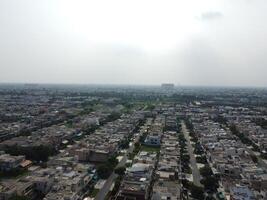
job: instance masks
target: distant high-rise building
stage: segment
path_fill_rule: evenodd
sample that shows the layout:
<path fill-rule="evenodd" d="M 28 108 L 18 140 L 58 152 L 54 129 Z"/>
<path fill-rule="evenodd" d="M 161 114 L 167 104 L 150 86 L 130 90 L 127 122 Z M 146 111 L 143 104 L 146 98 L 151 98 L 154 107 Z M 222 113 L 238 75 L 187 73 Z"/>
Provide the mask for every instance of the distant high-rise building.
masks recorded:
<path fill-rule="evenodd" d="M 160 86 L 164 89 L 173 89 L 174 88 L 174 84 L 170 83 L 164 83 Z"/>

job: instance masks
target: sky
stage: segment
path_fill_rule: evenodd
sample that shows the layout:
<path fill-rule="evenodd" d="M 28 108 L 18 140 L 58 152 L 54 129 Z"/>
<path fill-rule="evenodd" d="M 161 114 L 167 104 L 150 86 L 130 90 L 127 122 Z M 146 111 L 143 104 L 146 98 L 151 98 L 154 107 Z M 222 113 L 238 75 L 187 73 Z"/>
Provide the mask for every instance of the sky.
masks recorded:
<path fill-rule="evenodd" d="M 261 0 L 133 0 L 27 0 L 0 0 L 0 82 L 13 83 L 62 83 L 101 84 L 154 85 L 165 83 L 173 83 L 179 85 L 214 86 L 254 86 L 267 87 L 267 0 Z"/>

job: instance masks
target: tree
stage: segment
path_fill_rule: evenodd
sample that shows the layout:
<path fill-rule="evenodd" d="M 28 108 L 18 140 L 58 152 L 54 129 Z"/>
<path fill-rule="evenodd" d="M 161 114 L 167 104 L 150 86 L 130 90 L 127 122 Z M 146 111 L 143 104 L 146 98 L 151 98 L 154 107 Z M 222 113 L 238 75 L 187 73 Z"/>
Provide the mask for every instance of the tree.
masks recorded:
<path fill-rule="evenodd" d="M 24 196 L 23 196 L 16 195 L 12 197 L 8 200 L 28 200 L 28 198 Z"/>
<path fill-rule="evenodd" d="M 189 163 L 190 161 L 190 156 L 187 154 L 182 154 L 181 157 L 182 162 L 185 163 Z"/>
<path fill-rule="evenodd" d="M 187 189 L 190 187 L 190 182 L 186 179 L 182 179 L 181 183 L 182 181 L 182 186 Z"/>
<path fill-rule="evenodd" d="M 55 153 L 54 147 L 46 145 L 34 146 L 27 147 L 23 147 L 15 145 L 15 146 L 10 147 L 6 147 L 5 150 L 6 153 L 17 156 L 18 155 L 25 155 L 26 157 L 26 159 L 37 161 L 47 161 L 49 157 Z"/>
<path fill-rule="evenodd" d="M 222 124 L 227 125 L 227 120 L 224 116 L 220 115 L 219 115 L 215 117 L 214 120 L 214 121 L 219 123 Z"/>
<path fill-rule="evenodd" d="M 206 190 L 210 190 L 214 192 L 215 191 L 216 191 L 219 186 L 218 181 L 218 179 L 213 176 L 208 176 L 201 180 L 201 182 L 204 186 Z"/>
<path fill-rule="evenodd" d="M 86 134 L 88 135 L 94 132 L 99 126 L 97 125 L 90 125 L 89 127 L 85 127 L 83 130 L 85 133 Z"/>
<path fill-rule="evenodd" d="M 198 156 L 197 155 L 196 160 L 198 163 L 207 164 L 207 160 L 205 156 Z"/>
<path fill-rule="evenodd" d="M 118 163 L 118 161 L 116 157 L 115 156 L 111 156 L 106 162 L 102 164 L 97 167 L 97 173 L 99 177 L 104 179 L 108 178 L 108 177 L 112 172 L 114 168 L 115 168 Z"/>
<path fill-rule="evenodd" d="M 110 165 L 113 169 L 118 163 L 118 161 L 116 157 L 114 156 L 113 156 L 109 158 L 107 162 L 107 165 Z"/>
<path fill-rule="evenodd" d="M 109 115 L 108 116 L 106 120 L 108 122 L 114 121 L 120 118 L 121 114 L 117 112 L 113 112 Z"/>
<path fill-rule="evenodd" d="M 123 167 L 119 167 L 115 168 L 114 172 L 120 176 L 123 176 L 125 173 L 126 169 L 123 165 Z"/>
<path fill-rule="evenodd" d="M 203 148 L 200 143 L 197 142 L 195 145 L 195 148 L 194 153 L 198 155 L 200 155 L 204 154 L 204 152 Z"/>
<path fill-rule="evenodd" d="M 240 138 L 238 139 L 240 139 L 242 143 L 249 145 L 253 145 L 254 143 L 247 137 L 242 133 L 240 133 L 237 127 L 235 126 L 237 125 L 231 124 L 230 127 L 231 132 L 238 137 Z"/>
<path fill-rule="evenodd" d="M 98 176 L 102 179 L 104 179 L 108 178 L 111 173 L 112 173 L 112 169 L 111 166 L 110 166 L 106 164 L 102 164 L 97 167 L 97 172 Z"/>
<path fill-rule="evenodd" d="M 201 200 L 205 199 L 204 198 L 204 192 L 203 188 L 195 185 L 191 185 L 190 188 L 191 193 L 193 198 Z"/>
<path fill-rule="evenodd" d="M 129 139 L 127 139 L 123 140 L 120 144 L 120 148 L 125 149 L 129 148 Z"/>
<path fill-rule="evenodd" d="M 254 163 L 258 163 L 258 159 L 257 156 L 253 155 L 251 155 L 251 158 Z"/>
<path fill-rule="evenodd" d="M 134 148 L 133 153 L 135 156 L 140 150 L 141 146 L 139 142 L 138 142 L 134 144 Z"/>
<path fill-rule="evenodd" d="M 118 178 L 117 176 L 117 180 L 116 178 L 115 183 L 112 191 L 111 194 L 114 195 L 117 193 L 121 184 L 122 178 L 120 175 Z"/>
<path fill-rule="evenodd" d="M 210 167 L 208 166 L 210 165 L 205 165 L 204 167 L 200 168 L 200 173 L 203 177 L 207 177 L 212 175 L 213 173 Z"/>
<path fill-rule="evenodd" d="M 259 145 L 258 147 L 255 143 L 252 143 L 253 151 L 261 152 L 260 151 Z"/>
<path fill-rule="evenodd" d="M 1 169 L 0 173 L 0 177 L 4 178 L 4 177 L 8 178 L 12 177 L 16 177 L 23 174 L 27 172 L 27 171 L 26 169 L 18 168 L 14 168 L 16 169 L 11 169 L 7 171 L 2 171 Z"/>

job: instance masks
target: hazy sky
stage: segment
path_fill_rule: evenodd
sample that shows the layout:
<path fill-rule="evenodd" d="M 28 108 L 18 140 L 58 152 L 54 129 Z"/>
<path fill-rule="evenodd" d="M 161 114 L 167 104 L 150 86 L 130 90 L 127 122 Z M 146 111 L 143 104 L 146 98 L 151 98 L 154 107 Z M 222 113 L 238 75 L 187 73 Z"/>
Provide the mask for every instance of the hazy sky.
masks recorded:
<path fill-rule="evenodd" d="M 267 86 L 267 0 L 105 0 L 0 0 L 0 82 L 74 83 L 117 84 L 159 84 L 163 82 L 170 82 L 183 85 L 205 85 L 216 86 L 220 85 L 233 86 Z"/>

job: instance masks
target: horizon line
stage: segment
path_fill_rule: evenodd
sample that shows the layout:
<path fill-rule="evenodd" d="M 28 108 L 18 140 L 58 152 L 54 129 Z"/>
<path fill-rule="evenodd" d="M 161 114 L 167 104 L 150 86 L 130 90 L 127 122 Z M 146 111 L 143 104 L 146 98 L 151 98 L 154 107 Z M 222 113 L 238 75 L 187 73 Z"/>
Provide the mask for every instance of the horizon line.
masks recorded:
<path fill-rule="evenodd" d="M 97 86 L 122 86 L 145 87 L 161 87 L 162 84 L 174 84 L 174 87 L 177 88 L 189 87 L 202 88 L 256 88 L 267 89 L 267 86 L 257 86 L 248 85 L 244 86 L 240 85 L 205 85 L 185 84 L 185 85 L 178 83 L 180 84 L 168 82 L 163 82 L 159 84 L 136 84 L 116 83 L 56 83 L 48 82 L 44 83 L 32 82 L 1 82 L 0 80 L 0 85 L 70 85 Z"/>

